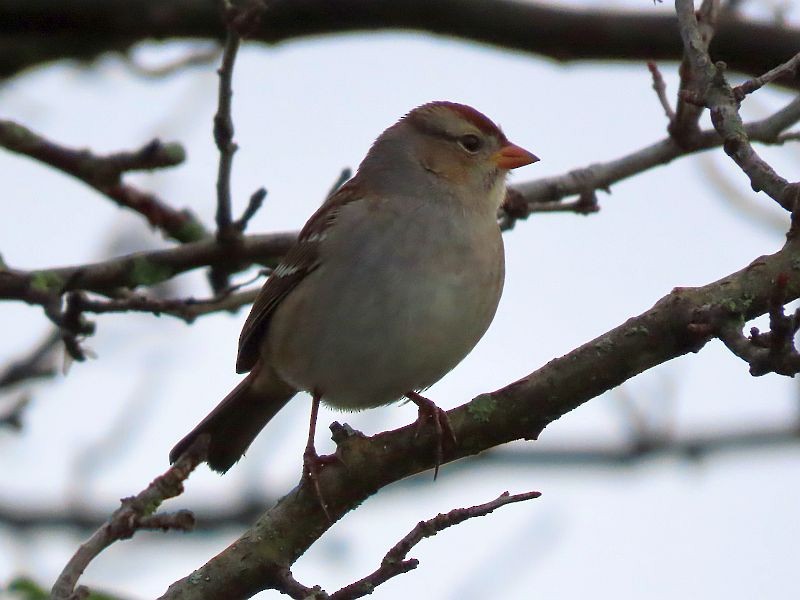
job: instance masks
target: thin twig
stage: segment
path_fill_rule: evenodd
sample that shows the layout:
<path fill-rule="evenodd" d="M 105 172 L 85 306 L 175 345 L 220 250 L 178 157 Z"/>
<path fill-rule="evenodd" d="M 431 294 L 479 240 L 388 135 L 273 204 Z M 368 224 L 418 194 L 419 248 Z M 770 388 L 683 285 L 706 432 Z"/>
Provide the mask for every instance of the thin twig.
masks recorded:
<path fill-rule="evenodd" d="M 18 123 L 0 119 L 0 145 L 13 152 L 30 157 L 76 178 L 110 198 L 120 206 L 131 209 L 145 217 L 151 226 L 161 230 L 168 236 L 180 242 L 196 241 L 207 235 L 205 228 L 190 211 L 173 209 L 153 193 L 143 191 L 123 181 L 123 175 L 129 171 L 150 170 L 172 167 L 185 161 L 185 152 L 181 145 L 174 143 L 165 144 L 155 139 L 134 152 L 120 152 L 108 155 L 97 155 L 85 149 L 74 149 L 54 143 Z"/>
<path fill-rule="evenodd" d="M 211 298 L 204 299 L 186 298 L 160 299 L 138 294 L 130 294 L 121 298 L 104 301 L 81 297 L 79 301 L 80 311 L 100 314 L 105 313 L 138 312 L 152 313 L 156 316 L 167 315 L 178 318 L 189 324 L 193 323 L 197 317 L 220 312 L 232 312 L 241 307 L 252 303 L 258 294 L 259 290 L 251 290 L 235 293 L 231 290 Z"/>
<path fill-rule="evenodd" d="M 674 121 L 676 116 L 674 110 L 670 104 L 666 94 L 666 85 L 659 69 L 654 61 L 648 61 L 647 66 L 651 74 L 653 82 L 652 86 L 656 93 L 659 101 L 670 123 Z"/>
<path fill-rule="evenodd" d="M 233 156 L 237 149 L 237 145 L 233 142 L 234 128 L 231 114 L 232 88 L 232 79 L 234 66 L 240 42 L 239 33 L 231 25 L 227 29 L 226 41 L 223 50 L 221 66 L 218 71 L 219 79 L 218 108 L 213 121 L 214 125 L 213 129 L 214 137 L 220 155 L 217 182 L 217 207 L 216 218 L 218 239 L 222 242 L 228 242 L 236 238 L 238 232 L 232 224 L 232 208 L 230 182 Z"/>
<path fill-rule="evenodd" d="M 22 418 L 25 410 L 30 403 L 31 398 L 29 394 L 23 393 L 18 397 L 6 411 L 0 414 L 0 429 L 5 428 L 9 428 L 18 432 L 22 430 L 23 424 Z"/>
<path fill-rule="evenodd" d="M 793 131 L 789 132 L 783 133 L 776 137 L 775 142 L 776 145 L 781 145 L 787 142 L 800 140 L 800 132 Z"/>
<path fill-rule="evenodd" d="M 157 66 L 147 66 L 130 57 L 124 64 L 130 68 L 132 72 L 140 76 L 155 79 L 161 79 L 172 75 L 178 73 L 184 72 L 187 68 L 201 66 L 205 66 L 216 61 L 220 55 L 221 49 L 217 44 L 212 47 L 192 50 L 185 55 Z"/>
<path fill-rule="evenodd" d="M 469 519 L 484 516 L 505 505 L 537 498 L 542 494 L 534 491 L 515 495 L 505 492 L 493 501 L 467 508 L 457 508 L 428 520 L 419 522 L 411 531 L 386 553 L 378 569 L 364 578 L 345 587 L 330 595 L 329 600 L 351 600 L 371 594 L 376 587 L 394 577 L 414 569 L 418 566 L 419 560 L 406 558 L 411 549 L 424 539 L 435 535 L 441 531 Z"/>
<path fill-rule="evenodd" d="M 241 233 L 245 231 L 250 220 L 262 206 L 263 202 L 267 195 L 266 189 L 262 187 L 255 191 L 250 198 L 247 206 L 241 217 L 233 224 L 237 231 Z"/>
<path fill-rule="evenodd" d="M 223 245 L 231 247 L 240 243 L 243 231 L 248 221 L 260 206 L 267 192 L 260 190 L 253 194 L 242 218 L 235 223 L 232 219 L 231 176 L 233 157 L 238 147 L 233 141 L 234 127 L 231 110 L 233 92 L 232 87 L 233 72 L 237 54 L 242 37 L 258 26 L 264 7 L 262 0 L 252 0 L 235 4 L 229 0 L 222 0 L 222 4 L 226 26 L 226 40 L 223 48 L 221 65 L 218 70 L 219 80 L 218 107 L 214 118 L 213 135 L 220 155 L 217 182 L 217 209 L 216 213 L 217 233 L 217 240 Z M 222 266 L 216 266 L 211 268 L 208 274 L 209 281 L 214 292 L 219 295 L 229 287 L 229 277 L 232 271 Z"/>
<path fill-rule="evenodd" d="M 790 75 L 795 76 L 800 68 L 800 52 L 791 59 L 760 76 L 749 80 L 738 86 L 733 89 L 734 97 L 739 101 L 743 100 L 745 96 L 759 89 L 766 84 Z"/>
<path fill-rule="evenodd" d="M 25 356 L 9 364 L 0 373 L 0 390 L 28 380 L 53 377 L 57 372 L 53 358 L 54 351 L 57 347 L 61 337 L 59 331 L 54 329 L 31 351 Z"/>
<path fill-rule="evenodd" d="M 675 118 L 670 123 L 668 130 L 673 139 L 680 145 L 689 145 L 699 132 L 699 120 L 705 107 L 697 100 L 704 95 L 706 83 L 699 75 L 693 65 L 687 49 L 684 49 L 684 55 L 679 69 L 680 80 Z M 719 0 L 703 0 L 695 20 L 697 24 L 697 38 L 695 42 L 698 48 L 706 51 L 714 35 L 719 13 Z M 691 10 L 694 16 L 694 5 Z"/>
<path fill-rule="evenodd" d="M 611 185 L 659 165 L 666 164 L 677 158 L 696 152 L 721 146 L 723 142 L 718 132 L 714 129 L 701 131 L 691 139 L 691 143 L 680 145 L 671 136 L 619 158 L 607 162 L 597 163 L 556 176 L 543 178 L 519 184 L 509 189 L 509 194 L 517 194 L 517 200 L 511 205 L 513 216 L 506 212 L 506 207 L 501 208 L 498 218 L 504 229 L 512 228 L 516 220 L 527 217 L 538 205 L 555 203 L 574 195 L 583 195 L 592 190 L 609 191 Z M 744 125 L 744 130 L 751 140 L 773 145 L 782 131 L 800 121 L 800 96 L 797 96 L 783 108 L 761 121 L 755 121 Z M 566 209 L 580 213 L 585 204 L 576 203 Z"/>
<path fill-rule="evenodd" d="M 79 578 L 93 559 L 114 542 L 132 537 L 136 531 L 143 529 L 166 530 L 175 529 L 183 531 L 191 530 L 194 525 L 194 518 L 191 512 L 184 510 L 168 514 L 155 512 L 164 500 L 180 495 L 183 491 L 183 483 L 204 458 L 207 451 L 208 440 L 207 436 L 200 436 L 186 452 L 165 473 L 158 477 L 146 488 L 136 496 L 123 499 L 120 508 L 115 511 L 104 525 L 99 528 L 78 550 L 69 561 L 54 584 L 51 592 L 53 600 L 69 600 L 74 592 Z"/>

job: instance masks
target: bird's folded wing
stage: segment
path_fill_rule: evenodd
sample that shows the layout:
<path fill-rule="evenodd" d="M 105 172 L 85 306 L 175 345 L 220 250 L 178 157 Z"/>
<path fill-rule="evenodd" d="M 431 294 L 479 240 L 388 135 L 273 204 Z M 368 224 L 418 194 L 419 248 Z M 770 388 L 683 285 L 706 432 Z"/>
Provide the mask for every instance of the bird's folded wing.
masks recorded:
<path fill-rule="evenodd" d="M 257 297 L 241 332 L 236 367 L 237 373 L 243 373 L 251 370 L 258 360 L 261 343 L 268 329 L 270 320 L 280 302 L 309 274 L 319 266 L 319 249 L 329 227 L 335 222 L 338 212 L 344 205 L 360 200 L 362 196 L 356 194 L 355 178 L 344 185 L 327 199 L 308 221 L 300 233 L 297 241 L 270 275 Z"/>

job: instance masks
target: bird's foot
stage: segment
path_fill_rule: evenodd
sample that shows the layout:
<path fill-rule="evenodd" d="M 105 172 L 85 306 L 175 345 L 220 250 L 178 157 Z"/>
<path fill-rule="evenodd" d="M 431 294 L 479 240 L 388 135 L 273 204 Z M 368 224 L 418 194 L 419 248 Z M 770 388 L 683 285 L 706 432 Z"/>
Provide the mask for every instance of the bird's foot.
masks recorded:
<path fill-rule="evenodd" d="M 319 473 L 326 465 L 333 464 L 339 460 L 335 455 L 319 456 L 313 445 L 306 448 L 303 455 L 303 477 L 308 479 L 312 486 L 315 495 L 323 511 L 329 522 L 333 522 L 328 509 L 327 504 L 321 491 L 319 480 Z"/>
<path fill-rule="evenodd" d="M 418 406 L 418 416 L 415 436 L 419 434 L 427 421 L 431 421 L 434 425 L 437 445 L 436 450 L 436 458 L 434 474 L 434 481 L 438 475 L 439 468 L 443 461 L 443 451 L 445 439 L 450 443 L 455 444 L 456 438 L 448 417 L 445 411 L 437 406 L 433 401 L 415 392 L 406 392 L 406 397 Z"/>

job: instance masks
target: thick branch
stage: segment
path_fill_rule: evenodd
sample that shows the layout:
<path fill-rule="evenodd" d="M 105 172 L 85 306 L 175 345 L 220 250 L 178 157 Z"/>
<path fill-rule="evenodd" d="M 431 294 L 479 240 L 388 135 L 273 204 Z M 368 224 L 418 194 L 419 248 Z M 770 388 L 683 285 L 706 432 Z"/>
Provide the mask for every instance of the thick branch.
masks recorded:
<path fill-rule="evenodd" d="M 517 439 L 536 439 L 547 425 L 595 396 L 616 387 L 641 372 L 686 353 L 698 351 L 711 337 L 692 332 L 697 312 L 719 305 L 738 313 L 742 319 L 750 319 L 769 311 L 772 284 L 779 277 L 786 277 L 785 297 L 788 301 L 800 297 L 800 279 L 795 268 L 800 254 L 800 243 L 791 237 L 780 252 L 760 258 L 737 273 L 701 288 L 677 288 L 648 311 L 500 390 L 482 395 L 447 413 L 459 442 L 446 450 L 444 458 L 447 463 Z M 302 482 L 262 516 L 254 526 L 227 549 L 187 578 L 174 583 L 162 598 L 181 599 L 217 597 L 246 598 L 277 583 L 276 575 L 289 567 L 331 526 L 308 482 Z M 415 426 L 410 426 L 368 437 L 353 433 L 340 426 L 334 432 L 339 460 L 320 471 L 319 483 L 333 519 L 337 520 L 384 486 L 433 467 L 435 440 L 431 432 L 415 437 Z"/>
<path fill-rule="evenodd" d="M 544 3 L 501 0 L 340 0 L 333 4 L 328 0 L 272 0 L 261 27 L 251 33 L 250 38 L 270 45 L 311 36 L 383 30 L 407 30 L 458 38 L 512 50 L 527 52 L 562 61 L 612 59 L 642 62 L 649 60 L 680 60 L 682 53 L 675 16 L 649 8 L 641 12 L 564 8 Z M 33 66 L 65 58 L 90 60 L 107 51 L 125 51 L 140 41 L 156 39 L 223 39 L 224 31 L 220 24 L 217 0 L 106 0 L 71 0 L 68 4 L 52 0 L 0 0 L 0 77 L 8 77 Z M 776 23 L 743 22 L 729 16 L 720 23 L 711 50 L 715 60 L 725 60 L 733 69 L 758 76 L 797 53 L 798 30 Z M 797 80 L 784 83 L 797 87 Z M 758 44 L 758 51 L 753 51 L 754 39 Z"/>

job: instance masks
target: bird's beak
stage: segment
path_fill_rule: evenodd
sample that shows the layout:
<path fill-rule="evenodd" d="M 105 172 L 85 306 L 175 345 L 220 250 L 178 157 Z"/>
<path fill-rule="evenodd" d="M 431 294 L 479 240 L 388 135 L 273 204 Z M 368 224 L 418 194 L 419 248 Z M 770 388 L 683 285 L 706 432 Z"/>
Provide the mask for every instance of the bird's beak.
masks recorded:
<path fill-rule="evenodd" d="M 512 143 L 508 143 L 492 156 L 492 160 L 499 168 L 508 170 L 534 163 L 540 160 L 536 155 Z"/>

